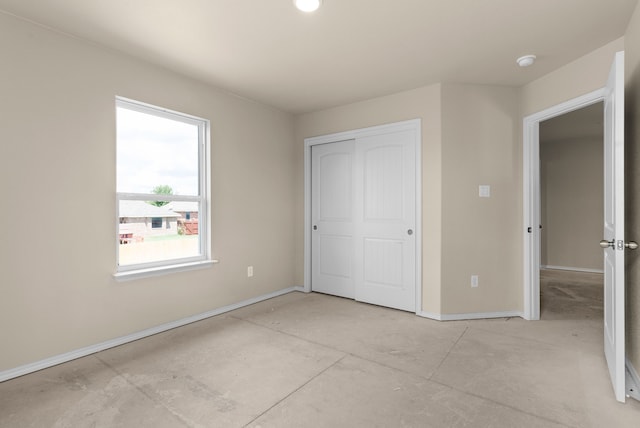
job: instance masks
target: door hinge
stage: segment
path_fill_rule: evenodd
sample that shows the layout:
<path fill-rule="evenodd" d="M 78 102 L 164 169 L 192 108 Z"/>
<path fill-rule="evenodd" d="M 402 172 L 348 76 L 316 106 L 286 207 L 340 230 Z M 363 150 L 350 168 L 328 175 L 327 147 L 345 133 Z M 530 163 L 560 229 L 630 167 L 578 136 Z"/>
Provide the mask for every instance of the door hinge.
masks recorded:
<path fill-rule="evenodd" d="M 528 227 L 527 230 L 528 233 L 532 233 L 532 227 Z"/>

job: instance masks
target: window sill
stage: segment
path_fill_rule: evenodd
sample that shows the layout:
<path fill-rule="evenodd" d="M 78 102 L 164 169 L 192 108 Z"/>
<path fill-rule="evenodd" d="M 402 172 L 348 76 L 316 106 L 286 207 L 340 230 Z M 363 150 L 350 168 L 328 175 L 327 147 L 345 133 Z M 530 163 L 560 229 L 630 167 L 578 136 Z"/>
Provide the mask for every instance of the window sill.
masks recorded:
<path fill-rule="evenodd" d="M 180 272 L 208 268 L 217 263 L 218 263 L 218 260 L 207 260 L 203 261 L 200 261 L 174 265 L 150 268 L 113 273 L 113 277 L 119 282 L 157 276 L 163 275 L 176 272 Z"/>

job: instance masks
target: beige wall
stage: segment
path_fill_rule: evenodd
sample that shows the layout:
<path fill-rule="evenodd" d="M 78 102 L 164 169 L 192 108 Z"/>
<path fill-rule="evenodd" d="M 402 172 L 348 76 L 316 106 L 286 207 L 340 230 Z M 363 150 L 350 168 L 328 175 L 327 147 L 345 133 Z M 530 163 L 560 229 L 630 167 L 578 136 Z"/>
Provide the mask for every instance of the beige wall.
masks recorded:
<path fill-rule="evenodd" d="M 549 141 L 544 140 L 544 123 L 540 124 L 540 136 L 541 221 L 544 227 L 541 233 L 541 265 L 546 266 L 598 270 L 603 270 L 603 257 L 602 250 L 596 243 L 602 239 L 603 213 L 603 138 L 577 138 Z"/>
<path fill-rule="evenodd" d="M 296 198 L 298 207 L 296 229 L 296 282 L 302 285 L 304 261 L 303 244 L 304 231 L 303 224 L 304 217 L 303 208 L 304 190 L 303 181 L 304 173 L 303 162 L 305 138 L 417 118 L 422 120 L 422 192 L 423 264 L 422 269 L 423 311 L 440 313 L 440 254 L 441 232 L 441 176 L 440 85 L 434 85 L 393 95 L 308 114 L 296 116 L 296 140 L 297 178 Z"/>
<path fill-rule="evenodd" d="M 4 54 L 0 73 L 0 178 L 4 184 L 0 221 L 4 226 L 0 256 L 3 295 L 0 304 L 1 371 L 291 286 L 303 284 L 303 138 L 415 118 L 422 118 L 423 242 L 423 311 L 447 314 L 522 310 L 522 249 L 521 118 L 603 86 L 615 51 L 623 49 L 621 38 L 520 89 L 470 85 L 435 85 L 296 117 L 234 96 L 143 62 L 23 22 L 0 13 L 0 51 Z M 115 264 L 115 118 L 114 97 L 119 95 L 210 119 L 212 124 L 213 255 L 222 262 L 210 269 L 121 283 L 112 280 Z M 627 65 L 628 158 L 629 230 L 640 237 L 640 224 L 633 217 L 640 208 L 640 177 L 633 166 L 640 137 L 637 120 L 640 101 L 640 13 L 637 8 L 626 35 Z M 628 286 L 629 351 L 637 369 L 640 365 L 640 291 Z M 95 222 L 90 234 L 72 232 L 77 211 Z M 628 258 L 628 284 L 640 283 L 640 268 L 635 255 Z M 492 198 L 478 199 L 478 184 L 491 184 Z M 480 287 L 470 289 L 469 276 L 480 275 Z M 246 279 L 246 265 L 255 266 L 255 277 Z M 20 224 L 36 225 L 25 230 Z"/>
<path fill-rule="evenodd" d="M 442 314 L 453 314 L 522 311 L 522 287 L 516 286 L 522 283 L 522 226 L 521 177 L 522 151 L 519 142 L 520 130 L 518 108 L 518 90 L 514 88 L 491 86 L 457 85 L 442 85 Z M 491 198 L 479 198 L 479 185 L 491 185 Z M 479 275 L 479 287 L 471 289 L 470 282 L 471 275 Z"/>
<path fill-rule="evenodd" d="M 415 118 L 422 118 L 423 248 L 423 311 L 433 314 L 454 314 L 472 312 L 522 311 L 522 290 L 512 284 L 521 282 L 521 246 L 519 235 L 521 221 L 520 180 L 521 149 L 517 143 L 519 134 L 517 90 L 512 88 L 464 85 L 435 85 L 389 96 L 296 117 L 297 158 L 302 166 L 304 138 Z M 298 264 L 297 281 L 303 281 L 303 215 L 301 206 L 304 193 L 303 185 L 298 184 L 299 216 L 297 243 Z M 486 203 L 477 198 L 478 184 L 493 185 L 494 196 Z M 499 231 L 507 244 L 488 244 L 489 231 Z M 470 287 L 470 274 L 480 274 L 481 287 L 474 289 Z M 301 182 L 304 172 L 301 166 L 298 172 Z M 477 212 L 478 204 L 484 204 L 481 213 Z"/>
<path fill-rule="evenodd" d="M 293 116 L 216 90 L 208 86 L 122 55 L 0 14 L 0 50 L 3 59 L 0 74 L 0 179 L 3 185 L 0 221 L 2 225 L 0 323 L 0 371 L 70 351 L 294 285 L 294 192 L 300 158 L 294 157 Z M 126 97 L 211 119 L 213 254 L 221 263 L 208 269 L 119 283 L 112 278 L 115 268 L 115 95 Z M 77 214 L 92 221 L 90 229 L 77 230 Z M 245 266 L 254 265 L 256 275 L 248 280 Z"/>
<path fill-rule="evenodd" d="M 625 35 L 625 74 L 626 78 L 625 105 L 626 110 L 625 121 L 625 135 L 626 159 L 625 163 L 626 197 L 626 235 L 628 240 L 634 240 L 640 242 L 640 4 L 635 10 Z M 627 341 L 627 354 L 636 371 L 640 371 L 640 251 L 631 252 L 626 251 L 626 263 Z"/>
<path fill-rule="evenodd" d="M 602 88 L 606 82 L 610 67 L 615 53 L 624 50 L 624 38 L 620 38 L 570 63 L 565 66 L 534 81 L 522 87 L 521 112 L 524 117 L 593 91 Z"/>

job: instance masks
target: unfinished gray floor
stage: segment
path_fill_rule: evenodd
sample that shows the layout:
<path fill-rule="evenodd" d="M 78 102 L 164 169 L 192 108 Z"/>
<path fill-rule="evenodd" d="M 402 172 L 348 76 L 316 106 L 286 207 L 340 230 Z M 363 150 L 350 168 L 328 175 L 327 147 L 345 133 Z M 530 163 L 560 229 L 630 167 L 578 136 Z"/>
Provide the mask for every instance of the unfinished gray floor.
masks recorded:
<path fill-rule="evenodd" d="M 551 271 L 542 275 L 542 321 L 528 322 L 518 318 L 452 322 L 436 322 L 406 313 L 319 294 L 293 293 L 0 384 L 0 427 L 442 427 L 640 427 L 640 402 L 617 403 L 613 398 L 602 350 L 602 276 Z"/>

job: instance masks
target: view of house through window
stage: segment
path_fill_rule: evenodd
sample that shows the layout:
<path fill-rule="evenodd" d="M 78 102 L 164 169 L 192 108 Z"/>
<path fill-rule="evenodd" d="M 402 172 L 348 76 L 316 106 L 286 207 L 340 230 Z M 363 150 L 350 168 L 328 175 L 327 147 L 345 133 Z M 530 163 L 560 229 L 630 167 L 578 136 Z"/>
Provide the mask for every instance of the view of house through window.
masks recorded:
<path fill-rule="evenodd" d="M 207 253 L 205 212 L 206 208 L 206 165 L 205 158 L 208 121 L 117 97 L 116 103 L 117 123 L 117 184 L 118 220 L 117 225 L 118 271 L 123 271 L 172 265 L 207 259 Z"/>

